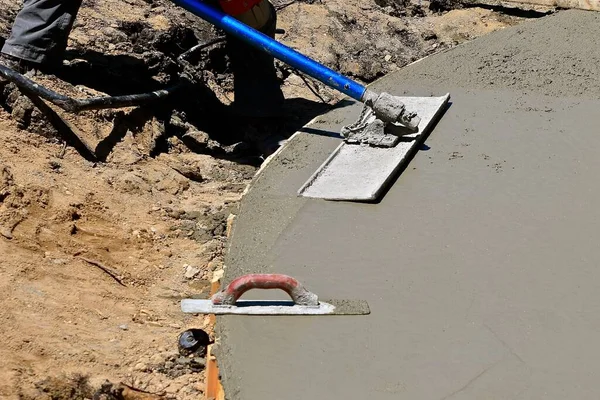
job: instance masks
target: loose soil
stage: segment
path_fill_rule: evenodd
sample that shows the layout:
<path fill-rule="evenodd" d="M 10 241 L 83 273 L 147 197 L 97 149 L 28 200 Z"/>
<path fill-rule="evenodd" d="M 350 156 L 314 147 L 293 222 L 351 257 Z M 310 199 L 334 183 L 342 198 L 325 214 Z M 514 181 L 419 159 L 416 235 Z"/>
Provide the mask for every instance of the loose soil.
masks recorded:
<path fill-rule="evenodd" d="M 186 64 L 176 58 L 193 46 L 222 36 L 217 30 L 164 0 L 89 0 L 84 3 L 72 33 L 64 68 L 56 76 L 36 75 L 32 78 L 62 93 L 79 97 L 147 92 L 176 82 L 184 71 L 192 82 L 183 92 L 168 102 L 140 108 L 83 112 L 73 116 L 56 109 L 68 127 L 51 124 L 46 115 L 10 85 L 0 86 L 2 105 L 0 112 L 0 250 L 4 256 L 0 264 L 0 334 L 5 344 L 0 349 L 0 397 L 31 399 L 103 398 L 148 399 L 163 398 L 196 399 L 204 395 L 203 355 L 181 356 L 177 349 L 177 336 L 188 327 L 213 331 L 207 319 L 182 315 L 178 300 L 190 296 L 208 296 L 210 281 L 222 274 L 228 222 L 262 158 L 249 141 L 271 136 L 286 137 L 337 102 L 340 95 L 278 63 L 279 76 L 287 99 L 283 118 L 267 121 L 244 121 L 230 117 L 227 106 L 233 100 L 232 85 L 224 44 L 217 44 L 189 57 Z M 479 8 L 438 11 L 453 5 L 425 2 L 335 0 L 327 1 L 276 1 L 283 33 L 277 39 L 366 84 L 423 57 L 525 19 Z M 20 2 L 1 0 L 0 37 L 6 37 Z M 75 132 L 95 151 L 96 159 L 87 158 L 63 139 L 65 129 Z"/>

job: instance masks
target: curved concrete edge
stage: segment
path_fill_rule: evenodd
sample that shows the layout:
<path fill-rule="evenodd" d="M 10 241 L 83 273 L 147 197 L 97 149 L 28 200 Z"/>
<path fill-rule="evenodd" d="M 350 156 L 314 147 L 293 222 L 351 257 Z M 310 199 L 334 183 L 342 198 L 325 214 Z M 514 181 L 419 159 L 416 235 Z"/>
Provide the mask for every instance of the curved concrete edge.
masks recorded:
<path fill-rule="evenodd" d="M 311 174 L 338 144 L 338 140 L 304 133 L 298 133 L 268 161 L 257 175 L 243 199 L 231 238 L 226 273 L 228 279 L 247 273 L 271 271 L 273 262 L 277 260 L 276 250 L 280 236 L 306 204 L 308 200 L 295 197 L 300 182 Z M 374 86 L 381 89 L 403 87 L 400 94 L 423 95 L 433 95 L 448 90 L 453 93 L 461 88 L 492 90 L 485 82 L 473 84 L 473 77 L 467 77 L 481 61 L 526 45 L 513 43 L 516 34 L 532 42 L 527 49 L 534 58 L 537 53 L 529 49 L 537 46 L 540 54 L 546 52 L 556 58 L 556 51 L 551 50 L 556 44 L 556 34 L 550 30 L 553 24 L 558 31 L 572 26 L 574 19 L 583 25 L 587 35 L 593 38 L 599 17 L 580 12 L 566 12 L 531 23 L 524 27 L 515 27 L 466 44 L 459 49 L 444 52 L 429 57 L 377 82 Z M 222 367 L 222 376 L 228 400 L 247 400 L 253 397 L 245 397 L 243 387 L 258 375 L 256 371 L 240 370 L 235 355 L 254 342 L 251 335 L 245 343 L 239 338 L 256 332 L 256 323 L 269 323 L 264 319 L 258 322 L 226 317 L 220 318 L 217 327 L 221 345 L 217 353 Z M 314 120 L 310 127 L 334 131 L 358 116 L 359 106 L 340 110 L 335 110 Z M 574 82 L 572 91 L 564 83 L 556 82 L 546 87 L 536 87 L 533 83 L 543 78 L 543 71 L 529 71 L 519 79 L 530 81 L 526 87 L 528 92 L 552 94 L 558 92 L 564 92 L 566 96 L 577 96 L 576 88 L 584 83 Z M 555 39 L 551 42 L 537 41 L 533 38 L 545 29 L 549 31 L 547 36 Z M 264 219 L 272 219 L 276 215 L 285 216 L 270 224 L 254 223 Z M 497 81 L 494 87 L 511 88 L 510 82 Z M 512 96 L 511 101 L 529 102 L 520 95 Z M 493 103 L 495 94 L 489 93 L 486 99 L 489 105 Z M 308 277 L 311 272 L 299 269 L 298 274 Z M 402 82 L 409 82 L 417 88 L 404 88 Z M 593 87 L 587 95 L 591 97 L 599 95 Z M 229 340 L 229 330 L 236 332 L 234 341 Z M 549 65 L 551 60 L 539 59 L 540 65 Z M 269 362 L 264 359 L 256 359 L 256 365 Z"/>

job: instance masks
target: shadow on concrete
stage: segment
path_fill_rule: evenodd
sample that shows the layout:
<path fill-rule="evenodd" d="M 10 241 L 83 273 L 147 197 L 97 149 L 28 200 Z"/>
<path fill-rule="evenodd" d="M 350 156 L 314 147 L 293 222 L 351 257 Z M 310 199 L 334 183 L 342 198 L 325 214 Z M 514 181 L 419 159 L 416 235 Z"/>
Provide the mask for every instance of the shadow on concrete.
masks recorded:
<path fill-rule="evenodd" d="M 253 149 L 245 149 L 244 154 L 225 154 L 218 150 L 209 154 L 217 158 L 224 158 L 232 161 L 255 164 L 262 163 L 260 145 L 267 145 L 271 142 L 278 142 L 287 139 L 297 132 L 302 132 L 331 137 L 342 137 L 338 132 L 325 131 L 306 127 L 307 124 L 320 115 L 334 109 L 347 107 L 353 105 L 354 101 L 343 100 L 333 105 L 317 102 L 302 98 L 285 99 L 281 117 L 264 119 L 254 118 L 240 118 L 227 112 L 213 115 L 215 124 L 206 124 L 204 129 L 210 137 L 226 145 L 230 145 L 239 142 L 244 142 L 257 145 Z M 253 159 L 257 156 L 261 159 Z"/>
<path fill-rule="evenodd" d="M 336 138 L 342 139 L 344 137 L 338 132 L 337 132 L 322 130 L 308 127 L 304 127 L 299 131 L 306 133 L 320 136 Z"/>
<path fill-rule="evenodd" d="M 407 168 L 415 156 L 420 151 L 428 151 L 432 148 L 425 143 L 430 134 L 435 130 L 439 122 L 452 106 L 453 102 L 449 101 L 446 106 L 443 113 L 440 114 L 433 123 L 431 129 L 424 135 L 419 136 L 418 139 L 422 143 L 418 146 L 416 146 L 410 150 L 401 166 L 397 172 L 389 182 L 385 188 L 381 193 L 378 199 L 373 201 L 366 201 L 363 203 L 376 204 L 381 203 L 388 193 L 398 180 L 398 179 Z"/>

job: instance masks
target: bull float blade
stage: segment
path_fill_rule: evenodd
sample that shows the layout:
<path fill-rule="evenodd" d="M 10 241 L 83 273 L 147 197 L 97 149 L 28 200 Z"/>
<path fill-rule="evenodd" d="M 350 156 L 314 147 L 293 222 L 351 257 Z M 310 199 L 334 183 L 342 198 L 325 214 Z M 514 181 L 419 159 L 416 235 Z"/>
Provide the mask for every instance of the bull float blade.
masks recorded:
<path fill-rule="evenodd" d="M 392 134 L 380 134 L 381 142 L 377 143 L 376 135 L 372 133 L 362 135 L 358 132 L 353 132 L 353 136 L 347 139 L 348 143 L 342 142 L 300 189 L 298 193 L 301 197 L 315 198 L 338 201 L 351 201 L 366 202 L 379 200 L 385 190 L 397 175 L 410 161 L 412 157 L 424 142 L 437 121 L 445 113 L 450 94 L 439 97 L 398 97 L 401 101 L 417 113 L 421 118 L 417 132 L 396 136 Z"/>

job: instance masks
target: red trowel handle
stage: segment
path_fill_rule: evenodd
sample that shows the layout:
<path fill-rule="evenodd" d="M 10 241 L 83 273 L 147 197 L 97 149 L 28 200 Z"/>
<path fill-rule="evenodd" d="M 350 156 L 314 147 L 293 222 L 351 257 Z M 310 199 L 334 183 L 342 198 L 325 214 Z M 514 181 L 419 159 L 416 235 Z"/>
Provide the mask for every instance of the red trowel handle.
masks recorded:
<path fill-rule="evenodd" d="M 319 304 L 317 295 L 309 291 L 299 282 L 290 276 L 277 274 L 250 274 L 238 278 L 233 281 L 224 289 L 214 295 L 211 299 L 214 305 L 235 305 L 236 301 L 247 291 L 253 289 L 279 289 L 288 293 L 294 302 L 299 305 L 312 306 L 318 306 Z"/>

